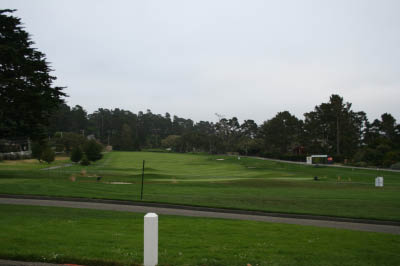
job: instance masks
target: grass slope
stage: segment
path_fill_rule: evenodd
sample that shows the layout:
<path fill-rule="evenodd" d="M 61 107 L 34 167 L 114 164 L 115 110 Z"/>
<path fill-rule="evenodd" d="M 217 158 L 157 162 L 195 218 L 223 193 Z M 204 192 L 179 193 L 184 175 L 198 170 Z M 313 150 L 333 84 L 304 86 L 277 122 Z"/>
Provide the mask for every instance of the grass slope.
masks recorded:
<path fill-rule="evenodd" d="M 276 224 L 259 222 L 168 216 L 159 216 L 159 265 L 248 265 L 283 265 L 310 266 L 315 265 L 336 266 L 400 265 L 400 236 L 386 234 L 361 232 L 305 226 Z M 138 214 L 108 211 L 29 206 L 0 205 L 0 258 L 9 259 L 93 265 L 136 265 L 143 263 L 143 214 Z"/>
<path fill-rule="evenodd" d="M 140 200 L 141 172 L 142 160 L 146 160 L 144 195 L 146 201 L 267 211 L 363 218 L 391 220 L 400 221 L 400 173 L 328 167 L 315 167 L 262 160 L 244 157 L 239 160 L 235 157 L 185 154 L 138 152 L 110 152 L 103 159 L 88 167 L 78 165 L 46 171 L 40 169 L 49 166 L 34 161 L 22 162 L 0 162 L 0 193 L 63 196 L 132 200 Z M 376 176 L 385 176 L 385 188 L 374 188 L 374 180 Z M 313 181 L 313 176 L 318 176 L 321 181 Z M 97 176 L 102 176 L 101 182 L 96 182 Z M 123 182 L 131 184 L 112 184 L 112 182 Z M 56 161 L 60 165 L 67 161 Z M 86 171 L 85 175 L 80 174 L 82 170 Z"/>

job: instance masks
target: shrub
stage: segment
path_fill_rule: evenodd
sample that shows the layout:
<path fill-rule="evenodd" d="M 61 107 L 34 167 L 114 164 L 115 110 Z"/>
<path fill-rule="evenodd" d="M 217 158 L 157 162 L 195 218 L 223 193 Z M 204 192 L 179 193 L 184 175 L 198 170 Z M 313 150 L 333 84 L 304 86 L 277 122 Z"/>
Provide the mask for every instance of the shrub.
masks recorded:
<path fill-rule="evenodd" d="M 391 169 L 396 170 L 400 170 L 400 162 L 398 162 L 396 163 L 392 165 L 391 164 Z"/>
<path fill-rule="evenodd" d="M 354 166 L 359 167 L 367 167 L 368 165 L 366 162 L 360 161 L 361 162 L 357 162 L 353 164 Z"/>
<path fill-rule="evenodd" d="M 386 167 L 390 167 L 400 161 L 400 152 L 396 151 L 390 151 L 386 153 L 383 160 L 383 166 Z"/>
<path fill-rule="evenodd" d="M 54 161 L 55 157 L 55 153 L 50 147 L 46 147 L 43 151 L 42 154 L 41 159 L 49 164 Z"/>
<path fill-rule="evenodd" d="M 63 148 L 68 154 L 73 148 L 73 147 L 85 145 L 83 144 L 86 142 L 86 138 L 82 135 L 81 134 L 71 133 L 65 132 L 64 134 L 63 132 L 63 136 L 64 137 L 56 139 L 58 140 L 56 141 L 65 147 Z"/>
<path fill-rule="evenodd" d="M 340 163 L 344 163 L 346 158 L 346 156 L 340 155 L 333 155 L 334 162 Z"/>
<path fill-rule="evenodd" d="M 73 149 L 71 153 L 71 156 L 70 157 L 71 161 L 76 163 L 80 161 L 82 159 L 83 155 L 83 153 L 80 147 L 78 146 L 74 148 Z"/>
<path fill-rule="evenodd" d="M 353 161 L 357 163 L 358 162 L 363 162 L 365 157 L 365 150 L 364 150 L 361 149 L 357 151 L 353 157 Z"/>
<path fill-rule="evenodd" d="M 96 161 L 102 158 L 102 154 L 101 154 L 103 146 L 94 140 L 89 140 L 84 146 L 84 151 L 89 161 Z"/>
<path fill-rule="evenodd" d="M 56 152 L 63 152 L 64 150 L 64 146 L 61 144 L 56 144 L 55 147 Z"/>
<path fill-rule="evenodd" d="M 32 145 L 32 157 L 36 159 L 40 162 L 41 162 L 42 158 L 42 154 L 45 148 L 45 145 L 42 143 L 37 142 L 33 142 Z"/>
<path fill-rule="evenodd" d="M 90 162 L 87 157 L 86 154 L 84 154 L 80 163 L 80 164 L 85 166 L 90 165 Z"/>

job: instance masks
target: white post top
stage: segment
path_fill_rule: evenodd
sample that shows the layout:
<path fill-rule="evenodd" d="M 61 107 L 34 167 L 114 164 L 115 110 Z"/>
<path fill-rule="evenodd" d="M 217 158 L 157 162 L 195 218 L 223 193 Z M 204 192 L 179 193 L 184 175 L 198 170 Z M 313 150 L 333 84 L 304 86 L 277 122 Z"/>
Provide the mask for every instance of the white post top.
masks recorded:
<path fill-rule="evenodd" d="M 159 216 L 155 213 L 148 213 L 143 217 L 148 218 L 155 218 Z"/>

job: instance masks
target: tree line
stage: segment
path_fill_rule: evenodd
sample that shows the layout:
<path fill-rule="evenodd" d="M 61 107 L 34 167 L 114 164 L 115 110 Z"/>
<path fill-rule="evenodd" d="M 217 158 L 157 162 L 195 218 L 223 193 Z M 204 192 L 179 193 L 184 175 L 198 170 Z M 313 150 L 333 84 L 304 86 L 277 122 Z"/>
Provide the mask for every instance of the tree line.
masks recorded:
<path fill-rule="evenodd" d="M 367 119 L 365 112 L 352 110 L 351 103 L 345 102 L 340 95 L 331 95 L 328 102 L 315 106 L 314 110 L 304 114 L 304 119 L 299 119 L 288 111 L 279 112 L 272 118 L 259 125 L 253 120 L 246 120 L 241 123 L 236 117 L 226 118 L 219 116 L 218 122 L 200 121 L 195 123 L 193 120 L 169 115 L 154 114 L 150 111 L 134 113 L 121 109 L 105 109 L 101 108 L 90 114 L 82 107 L 77 105 L 72 108 L 64 104 L 51 116 L 48 131 L 49 136 L 60 136 L 61 132 L 69 132 L 78 135 L 91 135 L 105 145 L 111 145 L 116 150 L 166 149 L 177 152 L 204 152 L 218 154 L 222 153 L 233 152 L 244 155 L 252 155 L 293 160 L 304 160 L 306 155 L 317 154 L 325 154 L 332 155 L 336 161 L 352 163 L 360 166 L 373 165 L 388 167 L 400 161 L 400 128 L 393 116 L 387 113 L 381 115 L 381 119 L 377 119 L 371 122 Z"/>

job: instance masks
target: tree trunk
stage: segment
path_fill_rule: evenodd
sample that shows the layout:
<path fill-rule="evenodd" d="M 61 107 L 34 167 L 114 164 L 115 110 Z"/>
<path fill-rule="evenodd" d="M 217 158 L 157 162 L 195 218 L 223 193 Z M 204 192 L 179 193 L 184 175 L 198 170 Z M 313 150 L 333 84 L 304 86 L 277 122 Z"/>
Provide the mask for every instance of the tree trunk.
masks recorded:
<path fill-rule="evenodd" d="M 339 123 L 339 115 L 337 115 L 337 154 L 340 155 L 340 139 L 339 132 L 340 134 Z"/>

